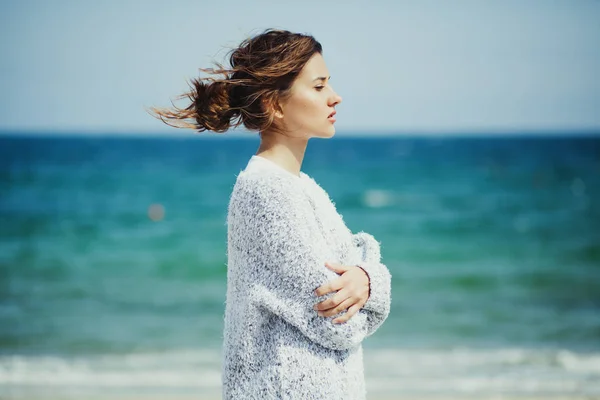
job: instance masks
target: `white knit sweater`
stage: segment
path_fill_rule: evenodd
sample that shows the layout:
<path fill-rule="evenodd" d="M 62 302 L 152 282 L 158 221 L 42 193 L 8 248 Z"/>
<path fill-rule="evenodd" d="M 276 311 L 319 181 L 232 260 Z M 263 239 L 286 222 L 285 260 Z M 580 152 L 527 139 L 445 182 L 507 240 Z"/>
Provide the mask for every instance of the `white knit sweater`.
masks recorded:
<path fill-rule="evenodd" d="M 363 232 L 352 235 L 325 191 L 310 177 L 302 172 L 298 177 L 264 157 L 253 156 L 244 171 L 239 174 L 230 199 L 228 214 L 228 263 L 223 356 L 223 400 L 316 399 L 341 400 L 366 399 L 361 341 L 376 331 L 389 314 L 391 298 L 391 276 L 385 265 L 381 264 L 379 244 L 371 235 Z M 360 265 L 370 277 L 370 296 L 363 308 L 346 323 L 333 324 L 334 317 L 320 317 L 312 307 L 335 293 L 317 297 L 314 289 L 340 276 L 323 265 L 327 261 L 348 265 Z"/>

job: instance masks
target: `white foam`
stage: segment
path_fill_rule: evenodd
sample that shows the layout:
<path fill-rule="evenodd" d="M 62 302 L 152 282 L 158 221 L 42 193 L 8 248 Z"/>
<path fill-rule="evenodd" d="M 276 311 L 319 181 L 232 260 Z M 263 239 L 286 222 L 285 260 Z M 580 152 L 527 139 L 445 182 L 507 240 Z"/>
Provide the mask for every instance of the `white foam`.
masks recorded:
<path fill-rule="evenodd" d="M 373 349 L 366 347 L 364 353 L 367 388 L 374 396 L 389 394 L 452 395 L 509 394 L 536 395 L 600 395 L 600 352 L 583 353 L 566 350 L 517 348 L 489 349 L 458 348 L 445 350 L 437 349 Z M 103 393 L 107 391 L 149 391 L 218 393 L 221 385 L 221 351 L 215 349 L 172 352 L 68 357 L 50 356 L 0 356 L 0 395 L 25 396 L 47 390 L 52 393 Z"/>
<path fill-rule="evenodd" d="M 375 208 L 384 207 L 392 204 L 393 200 L 393 193 L 383 190 L 378 190 L 372 189 L 374 190 L 368 190 L 364 193 L 363 200 L 366 206 L 371 208 Z"/>
<path fill-rule="evenodd" d="M 0 385 L 37 386 L 71 386 L 116 387 L 162 387 L 195 388 L 220 387 L 220 353 L 215 350 L 144 354 L 110 355 L 68 358 L 48 356 L 0 356 Z"/>
<path fill-rule="evenodd" d="M 431 394 L 455 393 L 464 394 L 488 394 L 492 393 L 571 395 L 600 395 L 600 353 L 578 353 L 567 350 L 508 348 L 500 349 L 479 349 L 457 348 L 449 350 L 387 350 L 365 350 L 365 361 L 367 382 L 370 392 L 387 392 Z"/>

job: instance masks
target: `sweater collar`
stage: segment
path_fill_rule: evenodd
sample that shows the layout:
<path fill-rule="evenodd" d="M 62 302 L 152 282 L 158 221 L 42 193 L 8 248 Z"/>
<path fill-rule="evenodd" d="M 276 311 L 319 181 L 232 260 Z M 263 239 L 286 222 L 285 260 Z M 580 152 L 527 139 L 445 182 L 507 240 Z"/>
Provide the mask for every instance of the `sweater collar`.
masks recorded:
<path fill-rule="evenodd" d="M 299 176 L 295 175 L 284 168 L 280 166 L 274 162 L 261 156 L 253 155 L 249 160 L 247 168 L 253 165 L 257 165 L 274 170 L 282 172 L 288 176 L 295 179 L 299 180 L 306 176 L 305 172 L 300 171 Z"/>

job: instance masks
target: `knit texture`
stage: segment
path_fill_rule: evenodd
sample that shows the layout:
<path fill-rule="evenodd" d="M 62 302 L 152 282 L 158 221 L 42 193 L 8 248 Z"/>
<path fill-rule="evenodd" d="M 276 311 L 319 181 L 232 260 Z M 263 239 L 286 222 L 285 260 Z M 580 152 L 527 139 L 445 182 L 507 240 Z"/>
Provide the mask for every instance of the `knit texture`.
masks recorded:
<path fill-rule="evenodd" d="M 228 256 L 223 355 L 223 400 L 303 399 L 357 400 L 366 398 L 363 363 L 362 341 L 377 330 L 389 315 L 391 298 L 391 275 L 381 260 L 379 244 L 372 236 L 364 232 L 352 235 L 327 194 L 312 178 L 302 172 L 297 176 L 262 157 L 253 156 L 245 170 L 239 173 L 231 195 L 228 211 Z M 334 324 L 332 320 L 346 311 L 331 317 L 318 316 L 312 306 L 336 294 L 315 296 L 314 289 L 340 276 L 325 266 L 326 261 L 349 265 L 360 265 L 370 278 L 370 296 L 363 308 L 344 324 Z"/>

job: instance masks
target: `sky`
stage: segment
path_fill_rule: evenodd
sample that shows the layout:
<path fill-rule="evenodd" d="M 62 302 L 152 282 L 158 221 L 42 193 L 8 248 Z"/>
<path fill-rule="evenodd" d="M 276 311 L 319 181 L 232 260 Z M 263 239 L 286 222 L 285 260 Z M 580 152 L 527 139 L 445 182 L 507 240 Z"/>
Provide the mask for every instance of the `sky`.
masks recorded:
<path fill-rule="evenodd" d="M 212 61 L 224 62 L 227 52 L 246 38 L 271 27 L 312 34 L 323 46 L 333 88 L 344 98 L 338 109 L 336 126 L 339 134 L 358 134 L 377 131 L 387 134 L 405 133 L 563 131 L 600 131 L 600 0 L 408 1 L 218 1 L 182 0 L 161 1 L 1 0 L 0 11 L 0 132 L 40 132 L 161 134 L 175 131 L 147 114 L 144 107 L 165 105 L 188 88 L 188 80 L 199 75 L 198 68 L 211 66 Z"/>

